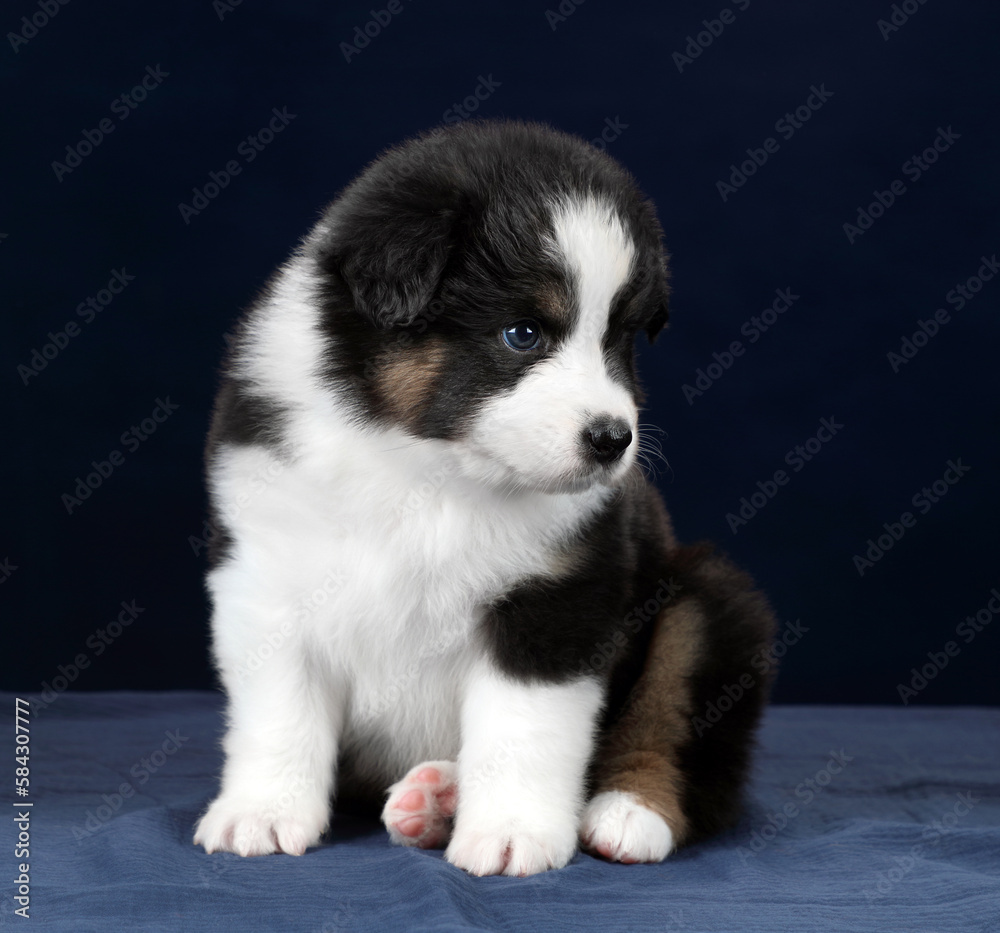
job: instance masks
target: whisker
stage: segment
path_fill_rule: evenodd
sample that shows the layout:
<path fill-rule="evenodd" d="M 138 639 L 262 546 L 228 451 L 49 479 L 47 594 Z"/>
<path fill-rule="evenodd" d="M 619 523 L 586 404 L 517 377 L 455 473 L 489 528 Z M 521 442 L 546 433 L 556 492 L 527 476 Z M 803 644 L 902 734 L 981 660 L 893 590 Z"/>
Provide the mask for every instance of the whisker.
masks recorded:
<path fill-rule="evenodd" d="M 388 448 L 381 448 L 379 452 L 392 452 L 400 450 L 409 449 L 421 445 L 424 441 L 417 440 L 412 443 L 400 445 L 400 446 Z"/>

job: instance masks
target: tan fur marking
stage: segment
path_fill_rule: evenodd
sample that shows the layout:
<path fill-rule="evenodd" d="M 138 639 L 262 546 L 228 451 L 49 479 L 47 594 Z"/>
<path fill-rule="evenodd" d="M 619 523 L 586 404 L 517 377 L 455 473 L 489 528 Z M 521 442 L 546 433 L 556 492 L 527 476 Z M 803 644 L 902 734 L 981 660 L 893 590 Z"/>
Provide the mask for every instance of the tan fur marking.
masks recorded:
<path fill-rule="evenodd" d="M 386 354 L 380 359 L 377 375 L 377 390 L 391 415 L 404 424 L 413 423 L 418 419 L 443 369 L 446 355 L 445 347 L 440 341 L 431 339 L 418 348 L 395 351 Z"/>
<path fill-rule="evenodd" d="M 554 320 L 562 322 L 569 322 L 571 315 L 568 299 L 563 290 L 555 286 L 548 286 L 536 294 L 536 301 L 538 308 Z"/>
<path fill-rule="evenodd" d="M 604 735 L 595 770 L 595 792 L 616 791 L 632 793 L 667 822 L 677 845 L 682 845 L 689 831 L 681 806 L 684 778 L 677 761 L 676 751 L 688 738 L 693 710 L 686 679 L 699 659 L 704 626 L 701 610 L 693 600 L 683 600 L 661 611 L 658 617 L 643 673 L 636 685 L 624 713 L 615 725 Z"/>

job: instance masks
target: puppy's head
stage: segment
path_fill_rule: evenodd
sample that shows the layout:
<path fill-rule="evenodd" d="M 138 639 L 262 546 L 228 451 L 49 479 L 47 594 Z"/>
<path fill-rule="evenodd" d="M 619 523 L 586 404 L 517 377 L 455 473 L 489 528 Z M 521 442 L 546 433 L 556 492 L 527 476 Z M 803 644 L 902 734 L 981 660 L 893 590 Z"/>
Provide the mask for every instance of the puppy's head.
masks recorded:
<path fill-rule="evenodd" d="M 667 264 L 654 211 L 619 164 L 577 138 L 535 124 L 476 122 L 430 133 L 384 154 L 331 205 L 311 244 L 324 278 L 324 324 L 328 337 L 328 374 L 350 400 L 361 423 L 396 425 L 419 437 L 446 439 L 460 452 L 466 471 L 484 481 L 550 491 L 571 491 L 618 481 L 634 462 L 637 447 L 639 390 L 634 369 L 634 339 L 641 329 L 652 340 L 667 322 Z"/>

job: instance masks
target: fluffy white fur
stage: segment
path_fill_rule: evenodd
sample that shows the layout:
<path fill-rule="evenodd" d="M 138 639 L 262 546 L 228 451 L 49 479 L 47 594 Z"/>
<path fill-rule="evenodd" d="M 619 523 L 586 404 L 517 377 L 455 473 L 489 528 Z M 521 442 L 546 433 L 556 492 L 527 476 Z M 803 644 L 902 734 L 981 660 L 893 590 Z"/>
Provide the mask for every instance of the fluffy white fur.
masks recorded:
<path fill-rule="evenodd" d="M 493 669 L 473 640 L 480 608 L 524 575 L 547 571 L 554 549 L 611 494 L 607 482 L 598 484 L 579 453 L 579 434 L 593 417 L 609 414 L 637 428 L 635 402 L 605 371 L 600 346 L 612 298 L 627 276 L 634 249 L 611 209 L 590 199 L 557 207 L 553 247 L 576 277 L 581 303 L 578 327 L 558 353 L 535 368 L 512 392 L 485 405 L 468 442 L 422 441 L 396 430 L 367 429 L 349 422 L 321 373 L 316 275 L 305 247 L 285 266 L 269 301 L 249 322 L 252 350 L 239 374 L 291 411 L 285 448 L 279 453 L 255 447 L 222 447 L 210 469 L 210 494 L 227 516 L 235 542 L 233 555 L 208 577 L 214 607 L 214 655 L 230 701 L 221 792 L 197 826 L 195 840 L 209 851 L 300 853 L 317 842 L 328 821 L 337 757 L 344 751 L 388 786 L 421 761 L 458 761 L 459 803 L 448 859 L 474 873 L 528 874 L 565 864 L 573 854 L 582 805 L 582 782 L 603 697 L 593 681 L 546 687 L 510 680 Z M 635 813 L 613 811 L 600 819 L 632 827 Z M 626 471 L 634 454 L 634 443 L 617 469 Z"/>
<path fill-rule="evenodd" d="M 635 795 L 618 791 L 611 791 L 596 795 L 588 804 L 581 823 L 580 838 L 584 845 L 610 859 L 627 863 L 662 861 L 674 848 L 673 834 L 665 821 L 658 815 L 643 805 Z"/>

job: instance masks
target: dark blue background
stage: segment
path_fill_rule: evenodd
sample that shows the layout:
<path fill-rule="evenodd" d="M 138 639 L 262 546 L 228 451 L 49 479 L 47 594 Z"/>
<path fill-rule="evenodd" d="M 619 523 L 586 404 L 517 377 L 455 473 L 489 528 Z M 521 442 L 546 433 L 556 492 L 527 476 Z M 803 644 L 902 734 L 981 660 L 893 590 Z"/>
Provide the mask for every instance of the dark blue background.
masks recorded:
<path fill-rule="evenodd" d="M 954 629 L 1000 586 L 997 556 L 997 280 L 959 311 L 944 296 L 997 251 L 997 6 L 993 3 L 928 0 L 886 40 L 876 22 L 892 15 L 891 3 L 766 3 L 626 4 L 587 0 L 560 22 L 545 17 L 556 3 L 407 3 L 350 63 L 340 48 L 371 18 L 372 3 L 279 3 L 246 0 L 221 18 L 211 2 L 68 4 L 14 52 L 9 35 L 41 8 L 20 0 L 3 12 L 5 83 L 2 242 L 5 281 L 2 343 L 6 442 L 0 607 L 19 640 L 2 658 L 2 687 L 35 691 L 83 653 L 88 663 L 72 684 L 79 689 L 209 686 L 202 562 L 189 545 L 203 523 L 201 448 L 226 330 L 327 201 L 384 147 L 438 123 L 486 78 L 496 85 L 477 114 L 538 119 L 592 139 L 611 123 L 622 127 L 608 145 L 657 203 L 673 260 L 675 294 L 671 331 L 653 348 L 641 347 L 641 369 L 651 397 L 644 420 L 659 426 L 670 467 L 657 475 L 682 539 L 714 538 L 757 577 L 785 621 L 809 629 L 788 651 L 775 696 L 782 701 L 900 703 L 896 686 L 952 639 L 961 650 L 911 703 L 997 703 L 997 623 L 965 645 Z M 862 577 L 852 559 L 958 458 L 970 471 Z M 831 416 L 844 427 L 734 536 L 726 518 Z M 953 311 L 950 322 L 895 374 L 886 356 L 940 307 Z M 898 178 L 908 190 L 852 245 L 842 227 Z M 681 391 L 735 339 L 747 350 L 694 405 Z M 177 209 L 232 158 L 243 169 L 189 224 Z M 753 346 L 739 329 L 786 287 L 801 297 Z M 71 515 L 61 497 L 115 449 L 125 460 Z M 715 184 L 771 136 L 779 149 L 724 202 Z M 115 130 L 59 181 L 51 164 L 107 116 Z M 74 310 L 121 268 L 136 278 L 89 324 Z M 27 386 L 18 371 L 70 320 L 81 330 Z M 902 164 L 932 144 L 941 127 L 959 136 L 917 182 L 903 175 Z M 733 21 L 682 71 L 673 56 L 724 9 Z M 129 451 L 121 435 L 150 414 L 160 398 L 180 406 L 148 439 Z M 295 118 L 248 164 L 237 148 L 269 121 L 274 107 Z M 147 65 L 168 75 L 124 121 L 110 108 L 146 74 Z M 807 101 L 813 84 L 833 94 L 787 141 L 775 123 Z M 124 599 L 145 610 L 98 655 L 93 636 L 115 618 Z"/>

